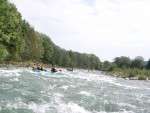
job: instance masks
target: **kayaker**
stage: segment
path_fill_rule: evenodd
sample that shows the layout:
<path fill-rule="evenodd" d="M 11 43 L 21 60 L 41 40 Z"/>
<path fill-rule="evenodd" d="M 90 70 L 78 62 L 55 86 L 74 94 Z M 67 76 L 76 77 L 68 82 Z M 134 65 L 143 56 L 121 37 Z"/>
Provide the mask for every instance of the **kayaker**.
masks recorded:
<path fill-rule="evenodd" d="M 57 72 L 59 70 L 57 70 L 55 65 L 54 65 L 51 70 L 53 72 Z"/>

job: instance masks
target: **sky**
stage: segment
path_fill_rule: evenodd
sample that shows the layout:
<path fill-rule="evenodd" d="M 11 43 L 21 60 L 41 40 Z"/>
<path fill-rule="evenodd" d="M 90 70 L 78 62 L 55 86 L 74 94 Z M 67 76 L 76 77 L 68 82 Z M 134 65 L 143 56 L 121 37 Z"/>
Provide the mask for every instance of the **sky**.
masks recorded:
<path fill-rule="evenodd" d="M 133 59 L 138 56 L 142 56 L 147 61 L 150 57 L 150 12 L 149 14 L 150 8 L 150 0 L 10 0 L 10 2 L 15 4 L 18 10 L 21 14 L 23 19 L 29 22 L 31 26 L 32 26 L 38 31 L 45 34 L 50 37 L 55 44 L 64 49 L 78 52 L 83 53 L 94 54 L 99 57 L 102 62 L 106 60 L 111 61 L 116 57 L 125 56 L 129 57 Z"/>

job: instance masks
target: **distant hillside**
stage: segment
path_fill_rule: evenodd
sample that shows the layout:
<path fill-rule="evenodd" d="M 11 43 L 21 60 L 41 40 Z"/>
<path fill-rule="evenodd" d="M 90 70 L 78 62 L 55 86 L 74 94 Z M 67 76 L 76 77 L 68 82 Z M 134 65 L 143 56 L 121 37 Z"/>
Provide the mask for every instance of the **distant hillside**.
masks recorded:
<path fill-rule="evenodd" d="M 100 60 L 96 55 L 92 54 L 83 53 L 75 52 L 70 50 L 70 51 L 65 50 L 54 44 L 50 37 L 44 34 L 34 30 L 34 26 L 33 28 L 27 21 L 22 19 L 21 13 L 19 12 L 18 11 L 15 5 L 16 4 L 9 3 L 9 0 L 0 0 L 0 63 L 21 62 L 30 61 L 35 62 L 39 62 L 47 64 L 57 65 L 63 67 L 73 67 L 89 69 L 93 69 L 100 70 L 102 65 Z"/>

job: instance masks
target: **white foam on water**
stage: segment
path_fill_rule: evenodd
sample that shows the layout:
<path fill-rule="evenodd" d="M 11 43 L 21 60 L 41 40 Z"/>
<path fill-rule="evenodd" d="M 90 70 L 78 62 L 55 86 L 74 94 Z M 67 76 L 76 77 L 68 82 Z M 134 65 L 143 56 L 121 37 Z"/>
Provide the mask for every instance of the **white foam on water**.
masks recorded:
<path fill-rule="evenodd" d="M 87 96 L 91 96 L 91 93 L 90 92 L 82 91 L 78 94 L 86 95 Z"/>
<path fill-rule="evenodd" d="M 111 83 L 117 86 L 124 87 L 126 89 L 139 89 L 141 88 L 137 87 L 126 85 L 119 83 L 113 82 Z"/>
<path fill-rule="evenodd" d="M 48 86 L 48 90 L 52 90 L 58 86 L 55 84 L 53 85 Z"/>
<path fill-rule="evenodd" d="M 146 90 L 150 90 L 150 88 L 145 88 Z"/>
<path fill-rule="evenodd" d="M 80 74 L 80 73 L 76 75 L 70 74 L 72 75 L 67 75 L 72 78 L 76 78 L 88 81 L 97 82 L 97 83 L 102 82 L 110 82 L 110 83 L 116 80 L 116 78 L 114 78 L 104 75 L 100 74 L 88 73 L 84 73 Z"/>
<path fill-rule="evenodd" d="M 138 107 L 137 106 L 126 103 L 118 103 L 117 101 L 117 105 L 122 107 L 126 106 L 134 108 L 134 109 Z"/>
<path fill-rule="evenodd" d="M 59 107 L 59 111 L 58 109 L 59 113 L 92 113 L 88 111 L 82 107 L 75 103 L 71 102 L 72 103 L 65 104 L 61 104 L 57 107 Z"/>
<path fill-rule="evenodd" d="M 53 95 L 55 96 L 51 99 L 53 99 L 50 104 L 53 106 L 51 107 L 55 107 L 53 108 L 57 109 L 58 113 L 92 113 L 88 111 L 83 107 L 78 105 L 78 104 L 71 102 L 68 103 L 63 101 L 61 94 L 62 96 L 62 94 L 57 93 Z"/>
<path fill-rule="evenodd" d="M 36 113 L 45 113 L 46 111 L 47 110 L 48 110 L 50 106 L 49 105 L 48 103 L 38 104 L 37 104 L 33 102 L 32 101 L 29 105 L 28 103 L 28 109 L 32 110 Z"/>
<path fill-rule="evenodd" d="M 0 85 L 1 89 L 5 90 L 12 89 L 13 85 L 11 84 L 6 84 L 4 83 Z"/>
<path fill-rule="evenodd" d="M 127 111 L 122 109 L 122 111 L 116 112 L 104 112 L 106 111 L 94 112 L 97 113 L 135 113 L 132 111 Z"/>
<path fill-rule="evenodd" d="M 39 73 L 42 75 L 47 75 L 47 72 L 43 71 Z"/>
<path fill-rule="evenodd" d="M 20 80 L 17 78 L 14 78 L 10 79 L 10 81 L 18 82 Z"/>
<path fill-rule="evenodd" d="M 25 109 L 29 109 L 35 112 L 36 113 L 45 113 L 47 109 L 48 110 L 50 106 L 48 103 L 39 103 L 41 104 L 37 103 L 39 104 L 32 102 L 31 102 L 28 104 L 24 103 L 21 98 L 20 98 L 16 99 L 16 100 L 12 102 L 8 101 L 7 104 L 7 106 L 6 107 L 11 110 L 14 109 L 24 108 Z"/>
<path fill-rule="evenodd" d="M 54 95 L 58 97 L 56 98 L 64 97 L 64 95 L 59 93 L 55 93 Z"/>
<path fill-rule="evenodd" d="M 138 89 L 138 85 L 137 87 L 127 85 L 124 85 L 125 81 L 123 83 L 118 80 L 118 78 L 108 76 L 94 73 L 79 72 L 74 74 L 70 72 L 63 75 L 49 75 L 51 74 L 45 72 L 43 73 L 36 73 L 31 70 L 27 71 L 28 72 L 34 73 L 38 79 L 47 81 L 49 81 L 45 84 L 42 85 L 47 85 L 46 87 L 47 89 L 40 92 L 45 96 L 42 97 L 45 97 L 49 98 L 50 102 L 45 102 L 44 100 L 45 98 L 42 101 L 42 103 L 36 103 L 32 102 L 28 103 L 28 104 L 21 100 L 19 100 L 12 102 L 8 102 L 7 107 L 9 107 L 11 109 L 15 108 L 15 109 L 19 108 L 23 108 L 32 110 L 36 113 L 45 113 L 52 108 L 57 109 L 58 113 L 92 113 L 90 112 L 99 113 L 107 113 L 104 111 L 99 111 L 101 112 L 93 111 L 89 111 L 81 105 L 78 105 L 75 100 L 74 102 L 73 102 L 67 98 L 68 99 L 64 98 L 67 97 L 63 94 L 59 93 L 59 90 L 62 91 L 63 88 L 64 90 L 66 90 L 71 87 L 71 88 L 75 88 L 81 85 L 88 84 L 86 85 L 90 85 L 86 82 L 101 84 L 105 84 L 99 88 L 107 88 L 106 84 L 107 85 L 109 85 L 109 87 L 113 86 L 119 86 L 118 89 L 120 88 L 129 89 Z M 25 71 L 26 70 L 15 69 L 13 70 L 4 70 L 0 71 L 3 75 L 14 76 L 8 80 L 10 80 L 15 82 L 19 81 L 20 75 L 16 75 L 19 74 L 23 74 L 19 72 Z M 76 93 L 87 96 L 97 96 L 92 94 L 96 93 L 94 92 L 87 91 L 83 89 L 81 90 L 76 92 Z M 127 106 L 134 109 L 139 109 L 135 107 L 137 106 L 131 105 L 130 104 L 130 103 L 119 103 L 117 104 L 121 106 L 122 109 L 125 106 Z M 59 80 L 65 80 L 65 82 L 69 82 L 69 84 L 68 85 L 64 84 L 58 85 L 57 82 Z M 121 110 L 120 112 L 110 112 L 113 113 L 134 113 L 131 111 L 126 111 Z M 135 101 L 137 96 L 138 99 L 137 100 L 142 98 L 142 95 L 134 95 L 138 92 L 134 92 L 136 93 L 132 95 L 135 97 Z M 25 93 L 22 89 L 22 94 L 25 95 L 29 95 L 30 93 L 31 92 L 25 91 Z M 107 97 L 110 96 L 105 94 L 104 92 L 104 96 L 102 97 L 103 99 L 106 95 Z M 105 101 L 103 102 L 107 104 L 109 100 L 107 101 Z M 55 79 L 55 77 L 59 78 L 60 79 Z M 49 85 L 48 82 L 49 82 L 51 83 Z M 148 90 L 149 89 L 148 86 L 147 86 Z M 99 87 L 95 87 L 93 88 L 97 88 Z M 52 81 L 54 82 L 50 82 L 50 81 Z M 49 76 L 51 77 L 46 77 Z M 62 89 L 58 89 L 61 88 L 62 88 Z"/>
<path fill-rule="evenodd" d="M 92 72 L 87 73 L 85 72 L 80 72 L 79 70 L 78 74 L 71 74 L 67 76 L 73 78 L 77 79 L 75 78 L 81 79 L 87 81 L 91 81 L 97 83 L 104 83 L 104 82 L 116 85 L 117 86 L 122 87 L 126 89 L 141 89 L 141 87 L 131 86 L 119 83 L 117 83 L 117 79 L 119 78 L 109 76 L 102 74 L 99 72 L 92 73 Z M 150 88 L 144 88 L 149 90 L 150 90 Z"/>
<path fill-rule="evenodd" d="M 108 100 L 104 100 L 104 104 L 109 104 L 109 101 Z"/>
<path fill-rule="evenodd" d="M 71 88 L 76 88 L 76 86 L 74 85 L 70 85 Z"/>
<path fill-rule="evenodd" d="M 59 87 L 65 90 L 69 89 L 68 88 L 68 86 L 61 86 L 63 87 Z"/>
<path fill-rule="evenodd" d="M 0 76 L 9 77 L 16 76 L 18 77 L 22 74 L 18 73 L 24 71 L 21 69 L 14 69 L 10 70 L 6 69 L 2 69 L 0 73 L 1 73 Z"/>
<path fill-rule="evenodd" d="M 7 101 L 7 103 L 6 107 L 11 110 L 11 109 L 15 108 L 13 109 L 24 108 L 25 108 L 26 104 L 22 102 L 22 99 L 21 98 L 17 98 L 15 101 L 11 102 L 12 101 Z"/>

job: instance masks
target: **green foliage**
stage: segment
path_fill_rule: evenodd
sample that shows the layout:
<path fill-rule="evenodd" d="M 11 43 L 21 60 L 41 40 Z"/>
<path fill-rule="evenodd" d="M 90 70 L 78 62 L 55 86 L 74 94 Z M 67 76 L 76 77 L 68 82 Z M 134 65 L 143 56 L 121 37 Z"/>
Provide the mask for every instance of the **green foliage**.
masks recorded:
<path fill-rule="evenodd" d="M 93 54 L 90 54 L 89 59 L 90 57 L 90 67 L 97 70 L 100 70 L 100 65 L 101 63 L 99 58 Z"/>
<path fill-rule="evenodd" d="M 8 52 L 4 46 L 0 44 L 0 63 L 2 63 L 6 60 L 8 56 Z"/>
<path fill-rule="evenodd" d="M 54 50 L 52 57 L 52 64 L 55 65 L 53 64 L 61 66 L 62 62 L 61 57 L 61 48 L 53 44 L 53 52 Z"/>
<path fill-rule="evenodd" d="M 62 59 L 61 64 L 62 62 L 61 66 L 66 67 L 71 67 L 71 59 L 69 55 L 69 52 L 65 51 L 67 50 L 62 50 L 61 54 L 62 56 L 61 61 Z"/>
<path fill-rule="evenodd" d="M 51 63 L 52 57 L 54 51 L 53 50 L 53 43 L 49 37 L 43 34 L 39 34 L 42 40 L 42 45 L 44 49 L 44 55 L 43 60 L 45 60 L 47 62 Z"/>
<path fill-rule="evenodd" d="M 150 58 L 149 60 L 146 67 L 148 69 L 150 69 Z"/>
<path fill-rule="evenodd" d="M 147 80 L 145 79 L 149 78 L 150 80 L 150 70 L 143 70 L 145 69 L 141 70 L 136 68 L 132 69 L 127 69 L 117 68 L 112 71 L 110 73 L 117 76 L 124 77 L 125 78 L 126 77 L 130 79 Z"/>
<path fill-rule="evenodd" d="M 136 77 L 134 76 L 138 75 L 138 70 L 136 69 L 132 69 L 132 71 L 129 71 L 128 77 Z"/>
<path fill-rule="evenodd" d="M 68 50 L 68 52 L 70 58 L 69 67 L 77 67 L 77 54 L 74 52 L 70 50 L 69 52 Z"/>
<path fill-rule="evenodd" d="M 24 32 L 25 36 L 24 34 L 25 44 L 25 48 L 24 52 L 22 56 L 23 60 L 28 60 L 39 61 L 42 57 L 43 59 L 44 49 L 42 43 L 42 39 L 39 33 L 37 32 L 35 32 L 34 28 L 30 27 L 30 25 L 26 22 L 24 20 Z"/>
<path fill-rule="evenodd" d="M 140 56 L 136 57 L 133 61 L 132 59 L 131 65 L 131 68 L 135 68 L 142 69 L 144 68 L 144 58 Z"/>
<path fill-rule="evenodd" d="M 129 68 L 131 64 L 131 59 L 128 57 L 122 56 L 120 57 L 116 57 L 114 60 L 115 65 L 116 64 L 118 68 Z"/>
<path fill-rule="evenodd" d="M 108 71 L 111 67 L 111 63 L 108 61 L 104 61 L 102 67 L 103 72 L 104 71 Z"/>
<path fill-rule="evenodd" d="M 63 49 L 62 49 L 59 47 L 55 45 L 53 47 L 54 51 L 52 59 L 52 64 L 53 64 L 65 67 L 75 67 L 87 69 L 95 69 L 100 70 L 101 68 L 101 63 L 98 57 L 93 54 L 89 54 L 74 52 L 70 50 L 71 51 L 67 51 Z"/>
<path fill-rule="evenodd" d="M 11 54 L 12 55 L 8 58 L 11 60 L 11 59 L 14 60 L 14 59 L 17 60 L 21 60 L 21 57 L 20 57 L 24 50 L 24 43 L 25 45 L 24 41 L 23 36 L 24 35 L 22 31 L 22 21 L 20 13 L 18 12 L 14 4 L 8 3 L 8 1 L 6 0 L 2 0 L 0 6 L 0 43 L 4 45 L 6 48 L 9 54 L 10 52 Z"/>
<path fill-rule="evenodd" d="M 108 68 L 108 72 L 109 70 L 110 72 L 116 69 L 117 68 L 116 64 L 110 64 L 112 65 Z"/>

